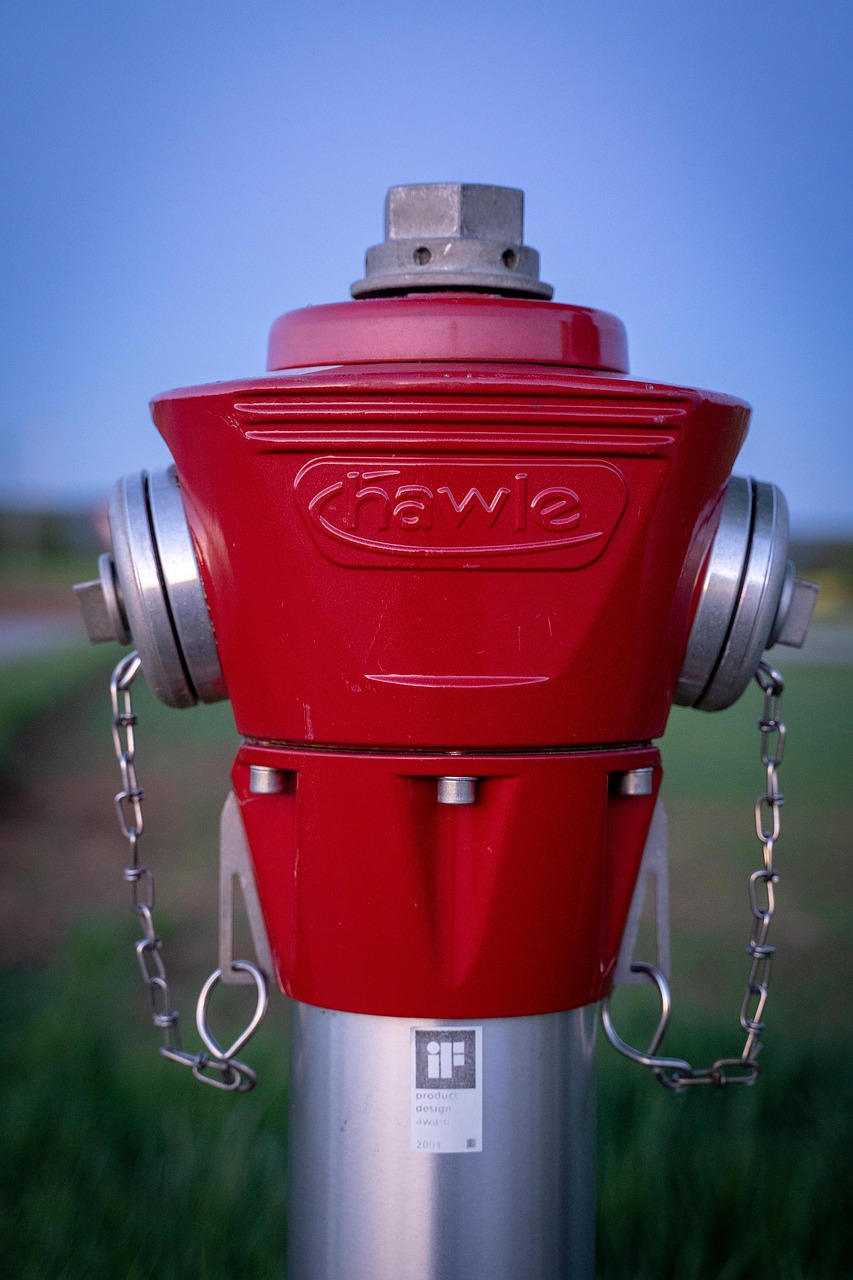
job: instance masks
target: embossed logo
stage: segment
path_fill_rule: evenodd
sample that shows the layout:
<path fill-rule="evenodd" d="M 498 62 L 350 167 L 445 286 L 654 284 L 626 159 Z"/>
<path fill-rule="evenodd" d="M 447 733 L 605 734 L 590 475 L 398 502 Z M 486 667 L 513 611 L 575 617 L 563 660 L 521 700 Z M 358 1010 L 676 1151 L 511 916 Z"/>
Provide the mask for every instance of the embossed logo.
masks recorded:
<path fill-rule="evenodd" d="M 612 464 L 601 462 L 515 459 L 413 458 L 386 459 L 317 459 L 303 466 L 294 483 L 297 504 L 319 549 L 334 562 L 355 567 L 528 568 L 580 568 L 602 554 L 625 508 L 628 490 L 622 473 Z"/>

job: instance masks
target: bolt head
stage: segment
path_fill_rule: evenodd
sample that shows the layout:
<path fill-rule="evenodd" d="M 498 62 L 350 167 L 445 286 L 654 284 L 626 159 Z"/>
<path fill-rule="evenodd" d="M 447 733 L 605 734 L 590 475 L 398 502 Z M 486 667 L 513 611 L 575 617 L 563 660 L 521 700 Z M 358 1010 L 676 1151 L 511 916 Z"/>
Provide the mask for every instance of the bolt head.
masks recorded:
<path fill-rule="evenodd" d="M 435 183 L 391 187 L 385 199 L 385 241 L 366 250 L 365 277 L 351 286 L 351 294 L 357 298 L 440 290 L 466 291 L 549 300 L 554 290 L 539 279 L 539 254 L 523 242 L 523 192 L 518 189 L 479 184 Z"/>
<path fill-rule="evenodd" d="M 520 246 L 523 238 L 523 193 L 520 189 L 477 184 L 435 183 L 391 187 L 387 193 L 385 208 L 385 239 L 398 240 L 454 238 L 506 241 L 508 245 Z"/>

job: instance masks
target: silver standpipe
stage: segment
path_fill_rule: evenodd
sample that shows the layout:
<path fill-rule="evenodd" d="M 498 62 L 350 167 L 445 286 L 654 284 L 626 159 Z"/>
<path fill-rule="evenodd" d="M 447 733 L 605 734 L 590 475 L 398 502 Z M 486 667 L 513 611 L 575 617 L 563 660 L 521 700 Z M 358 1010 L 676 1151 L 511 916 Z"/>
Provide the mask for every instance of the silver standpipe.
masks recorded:
<path fill-rule="evenodd" d="M 595 1125 L 593 1058 L 597 1008 L 513 1018 L 436 1022 L 337 1012 L 294 1003 L 289 1142 L 288 1280 L 592 1280 L 594 1273 L 594 1201 Z"/>

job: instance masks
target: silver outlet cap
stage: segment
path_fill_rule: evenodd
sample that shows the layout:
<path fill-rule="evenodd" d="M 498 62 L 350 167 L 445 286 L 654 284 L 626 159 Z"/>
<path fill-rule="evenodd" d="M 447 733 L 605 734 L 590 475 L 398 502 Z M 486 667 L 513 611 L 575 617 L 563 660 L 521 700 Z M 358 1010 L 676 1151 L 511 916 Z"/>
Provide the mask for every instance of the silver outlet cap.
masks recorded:
<path fill-rule="evenodd" d="M 818 586 L 795 577 L 794 567 L 787 557 L 789 536 L 788 509 L 783 493 L 775 485 L 740 476 L 730 477 L 674 701 L 708 711 L 725 709 L 739 698 L 753 677 L 764 651 L 777 643 L 800 648 L 805 640 Z"/>

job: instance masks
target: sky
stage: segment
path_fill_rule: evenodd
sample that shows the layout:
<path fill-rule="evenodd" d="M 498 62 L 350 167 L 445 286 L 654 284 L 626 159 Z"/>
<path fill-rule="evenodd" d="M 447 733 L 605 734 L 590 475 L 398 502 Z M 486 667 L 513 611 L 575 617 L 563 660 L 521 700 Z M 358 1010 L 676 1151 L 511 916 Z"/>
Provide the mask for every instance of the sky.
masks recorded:
<path fill-rule="evenodd" d="M 142 6 L 103 0 L 40 0 L 39 5 L 4 5 L 0 14 L 2 194 L 0 501 L 80 505 L 105 498 L 117 476 L 168 463 L 168 455 L 148 417 L 148 400 L 162 390 L 263 372 L 269 325 L 284 310 L 347 298 L 368 246 L 381 240 L 384 192 L 392 184 L 431 181 L 487 182 L 525 189 L 527 243 L 537 248 L 556 300 L 614 311 L 627 324 L 632 373 L 649 380 L 711 388 L 751 402 L 753 425 L 736 470 L 779 484 L 788 497 L 795 536 L 853 535 L 853 324 L 853 7 L 848 0 L 707 0 L 532 0 L 522 7 L 499 0 L 312 0 L 149 0 Z"/>

